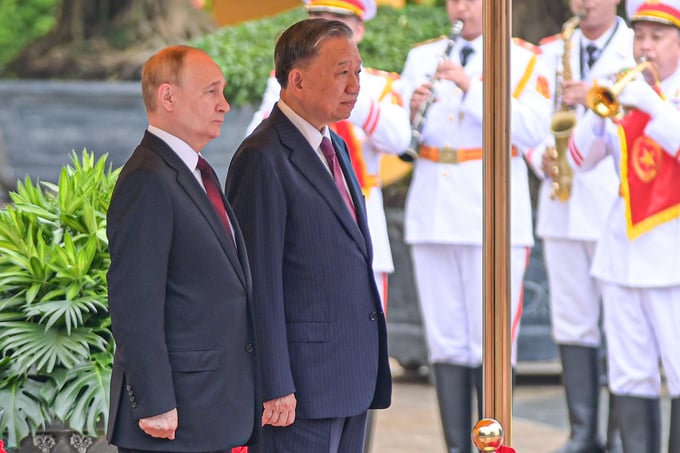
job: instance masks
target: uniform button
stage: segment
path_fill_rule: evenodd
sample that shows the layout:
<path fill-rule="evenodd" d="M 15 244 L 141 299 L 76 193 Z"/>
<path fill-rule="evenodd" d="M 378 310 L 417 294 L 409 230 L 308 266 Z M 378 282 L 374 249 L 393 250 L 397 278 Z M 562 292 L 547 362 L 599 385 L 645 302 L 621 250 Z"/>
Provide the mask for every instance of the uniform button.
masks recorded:
<path fill-rule="evenodd" d="M 369 318 L 371 321 L 375 321 L 378 317 L 378 316 L 377 312 L 371 312 L 369 316 Z"/>
<path fill-rule="evenodd" d="M 132 390 L 131 384 L 130 386 L 129 383 L 126 387 L 127 390 L 130 391 Z"/>
<path fill-rule="evenodd" d="M 250 353 L 254 351 L 254 347 L 252 343 L 248 343 L 246 346 L 246 352 Z"/>
<path fill-rule="evenodd" d="M 136 402 L 133 401 L 131 404 L 132 408 L 136 408 L 138 406 Z"/>

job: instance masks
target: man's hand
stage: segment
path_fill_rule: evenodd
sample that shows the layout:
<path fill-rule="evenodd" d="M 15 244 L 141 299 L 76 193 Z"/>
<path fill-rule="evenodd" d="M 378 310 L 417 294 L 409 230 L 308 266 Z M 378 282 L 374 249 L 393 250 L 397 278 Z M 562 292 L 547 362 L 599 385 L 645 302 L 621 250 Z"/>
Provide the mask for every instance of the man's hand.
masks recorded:
<path fill-rule="evenodd" d="M 141 418 L 139 421 L 139 427 L 147 434 L 152 437 L 159 438 L 165 438 L 171 440 L 175 440 L 175 432 L 178 426 L 178 418 L 177 409 L 176 408 L 165 413 L 151 417 L 145 418 Z"/>
<path fill-rule="evenodd" d="M 561 100 L 562 105 L 569 107 L 574 107 L 577 105 L 587 106 L 587 94 L 592 85 L 588 82 L 572 80 L 573 81 L 564 81 L 562 85 Z"/>
<path fill-rule="evenodd" d="M 621 106 L 635 107 L 654 117 L 658 109 L 662 107 L 664 102 L 661 98 L 647 82 L 640 80 L 633 80 L 625 86 L 619 95 L 618 99 Z"/>
<path fill-rule="evenodd" d="M 263 403 L 263 407 L 262 426 L 269 424 L 273 426 L 289 426 L 295 421 L 296 399 L 294 394 L 290 394 L 283 397 L 268 401 Z"/>

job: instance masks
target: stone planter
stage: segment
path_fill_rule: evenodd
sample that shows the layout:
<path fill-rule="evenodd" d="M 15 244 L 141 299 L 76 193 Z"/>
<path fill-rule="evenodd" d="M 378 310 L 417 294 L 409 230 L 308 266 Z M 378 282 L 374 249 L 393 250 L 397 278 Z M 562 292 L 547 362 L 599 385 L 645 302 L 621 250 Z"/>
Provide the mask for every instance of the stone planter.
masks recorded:
<path fill-rule="evenodd" d="M 48 427 L 43 431 L 38 432 L 35 436 L 24 439 L 19 449 L 8 450 L 8 453 L 117 453 L 117 447 L 108 444 L 105 436 L 91 437 L 77 433 L 57 424 Z"/>

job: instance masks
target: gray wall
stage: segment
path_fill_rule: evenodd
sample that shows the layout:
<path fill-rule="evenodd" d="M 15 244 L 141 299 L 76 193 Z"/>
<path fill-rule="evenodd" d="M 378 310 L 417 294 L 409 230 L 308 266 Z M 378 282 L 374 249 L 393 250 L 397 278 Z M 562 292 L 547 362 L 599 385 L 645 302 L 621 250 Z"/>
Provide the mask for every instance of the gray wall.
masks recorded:
<path fill-rule="evenodd" d="M 50 81 L 0 81 L 0 152 L 4 152 L 4 162 L 0 161 L 5 179 L 23 179 L 27 175 L 49 181 L 56 181 L 62 166 L 70 162 L 69 153 L 75 149 L 79 154 L 84 147 L 99 156 L 107 152 L 114 166 L 122 165 L 141 138 L 147 124 L 139 82 L 72 82 Z M 225 177 L 229 160 L 242 139 L 245 129 L 253 114 L 253 107 L 232 110 L 226 117 L 221 136 L 206 147 L 204 154 L 215 167 L 222 182 Z"/>

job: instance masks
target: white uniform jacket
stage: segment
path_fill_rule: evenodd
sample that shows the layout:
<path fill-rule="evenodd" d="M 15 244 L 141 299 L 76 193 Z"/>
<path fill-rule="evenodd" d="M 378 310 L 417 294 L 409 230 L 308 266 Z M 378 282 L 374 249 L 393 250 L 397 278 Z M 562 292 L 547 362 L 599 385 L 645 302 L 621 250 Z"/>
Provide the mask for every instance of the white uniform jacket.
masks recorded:
<path fill-rule="evenodd" d="M 680 286 L 680 218 L 676 217 L 659 224 L 649 231 L 643 233 L 634 239 L 628 239 L 624 197 L 619 197 L 610 213 L 605 230 L 597 246 L 591 273 L 599 279 L 625 286 L 642 288 Z M 576 170 L 589 170 L 608 155 L 612 155 L 619 173 L 621 168 L 622 145 L 616 124 L 609 120 L 603 120 L 590 111 L 584 115 L 574 132 L 569 152 L 570 161 Z M 678 159 L 680 147 L 680 69 L 661 83 L 661 90 L 666 99 L 663 110 L 651 119 L 644 129 L 644 134 L 654 141 L 673 158 Z M 680 191 L 680 181 L 673 190 Z"/>
<path fill-rule="evenodd" d="M 400 154 L 408 147 L 410 139 L 410 125 L 408 111 L 402 107 L 401 96 L 395 91 L 399 75 L 366 68 L 362 68 L 360 75 L 360 95 L 348 121 L 344 126 L 338 125 L 336 130 L 348 144 L 354 168 L 365 196 L 368 221 L 374 252 L 373 269 L 377 272 L 392 272 L 394 269 L 388 234 L 379 174 L 381 153 Z M 270 77 L 262 103 L 247 129 L 247 135 L 265 118 L 269 115 L 274 104 L 279 99 L 280 85 L 274 77 Z M 338 129 L 347 126 L 344 130 Z"/>
<path fill-rule="evenodd" d="M 406 204 L 406 242 L 411 243 L 437 243 L 481 245 L 483 236 L 482 159 L 470 160 L 454 164 L 437 162 L 420 157 L 416 162 Z M 453 83 L 445 80 L 437 82 L 434 101 L 428 109 L 421 139 L 422 144 L 432 147 L 460 149 L 481 149 L 483 136 L 482 123 L 483 113 L 483 43 L 481 37 L 469 43 L 475 51 L 468 59 L 466 70 L 472 81 L 466 95 Z M 548 132 L 551 107 L 546 78 L 542 77 L 543 95 L 538 92 L 537 57 L 535 52 L 513 40 L 511 47 L 511 143 L 520 149 L 535 147 L 543 140 Z M 527 170 L 523 157 L 515 154 L 511 160 L 511 245 L 533 246 L 532 222 Z M 408 54 L 402 77 L 404 103 L 408 103 L 414 90 L 423 83 L 430 80 L 446 48 L 447 40 L 444 38 L 415 46 Z M 459 38 L 451 54 L 452 61 L 459 62 L 459 54 L 465 42 Z"/>
<path fill-rule="evenodd" d="M 612 158 L 606 158 L 589 172 L 574 172 L 570 199 L 563 201 L 551 199 L 552 187 L 552 180 L 548 178 L 543 180 L 539 193 L 538 210 L 536 232 L 538 237 L 593 241 L 599 239 L 610 210 L 618 196 L 618 179 Z M 585 78 L 581 79 L 581 66 L 585 63 L 581 55 L 583 37 L 579 28 L 574 31 L 570 40 L 571 50 L 569 58 L 573 80 L 584 80 L 588 81 L 609 80 L 622 69 L 634 67 L 635 63 L 632 53 L 633 32 L 621 18 L 617 18 L 613 35 L 604 34 L 611 37 Z M 563 73 L 563 62 L 564 42 L 559 34 L 546 40 L 541 46 L 541 58 L 549 74 Z M 551 133 L 543 145 L 526 154 L 535 172 L 542 177 L 541 164 L 546 147 L 554 145 L 554 138 Z M 581 105 L 574 111 L 579 119 L 587 110 Z M 559 99 L 553 106 L 560 110 Z M 557 83 L 551 83 L 551 88 L 555 91 Z M 555 99 L 554 91 L 551 98 Z"/>

